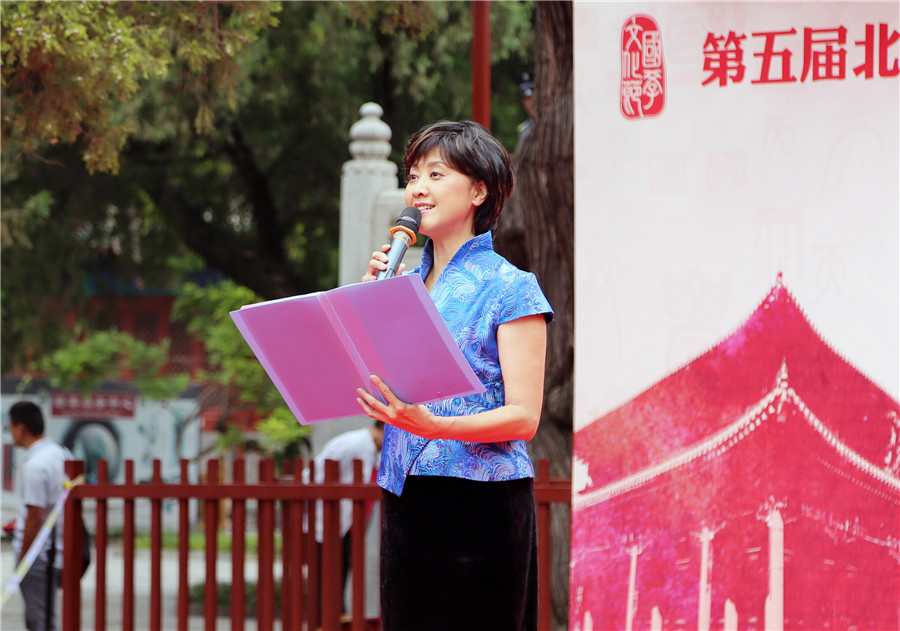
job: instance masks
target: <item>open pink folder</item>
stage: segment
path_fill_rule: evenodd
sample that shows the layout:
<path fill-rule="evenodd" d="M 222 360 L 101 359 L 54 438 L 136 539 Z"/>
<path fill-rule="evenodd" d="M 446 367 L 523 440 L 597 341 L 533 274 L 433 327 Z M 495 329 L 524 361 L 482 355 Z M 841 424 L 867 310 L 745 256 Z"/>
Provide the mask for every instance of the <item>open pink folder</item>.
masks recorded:
<path fill-rule="evenodd" d="M 402 401 L 419 404 L 481 392 L 484 388 L 457 346 L 419 277 L 415 275 L 404 275 L 388 279 L 349 285 L 323 292 L 248 305 L 229 314 L 300 423 L 304 424 L 361 414 L 362 410 L 356 401 L 358 386 L 378 395 L 368 376 L 374 374 L 383 379 Z"/>

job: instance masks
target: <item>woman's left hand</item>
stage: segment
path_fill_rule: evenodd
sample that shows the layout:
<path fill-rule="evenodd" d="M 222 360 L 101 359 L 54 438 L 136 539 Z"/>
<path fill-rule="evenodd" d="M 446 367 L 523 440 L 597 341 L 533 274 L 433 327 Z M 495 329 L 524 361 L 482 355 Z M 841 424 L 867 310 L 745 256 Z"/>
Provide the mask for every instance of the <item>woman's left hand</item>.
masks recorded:
<path fill-rule="evenodd" d="M 358 394 L 357 401 L 368 416 L 425 438 L 432 438 L 436 437 L 442 426 L 440 417 L 433 415 L 425 405 L 413 405 L 401 401 L 379 377 L 371 374 L 370 379 L 386 400 L 386 404 L 362 388 L 358 388 Z"/>

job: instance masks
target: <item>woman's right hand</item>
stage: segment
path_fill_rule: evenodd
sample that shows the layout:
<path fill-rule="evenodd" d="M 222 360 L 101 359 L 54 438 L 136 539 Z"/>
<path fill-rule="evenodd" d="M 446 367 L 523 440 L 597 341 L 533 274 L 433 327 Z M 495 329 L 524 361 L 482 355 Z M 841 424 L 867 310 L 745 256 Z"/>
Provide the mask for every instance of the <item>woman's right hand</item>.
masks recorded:
<path fill-rule="evenodd" d="M 372 257 L 369 262 L 367 273 L 361 277 L 362 282 L 366 282 L 376 280 L 378 273 L 387 269 L 387 264 L 388 258 L 387 253 L 390 248 L 390 244 L 384 244 L 380 250 L 372 253 Z M 401 274 L 405 269 L 405 264 L 401 263 L 396 274 Z"/>

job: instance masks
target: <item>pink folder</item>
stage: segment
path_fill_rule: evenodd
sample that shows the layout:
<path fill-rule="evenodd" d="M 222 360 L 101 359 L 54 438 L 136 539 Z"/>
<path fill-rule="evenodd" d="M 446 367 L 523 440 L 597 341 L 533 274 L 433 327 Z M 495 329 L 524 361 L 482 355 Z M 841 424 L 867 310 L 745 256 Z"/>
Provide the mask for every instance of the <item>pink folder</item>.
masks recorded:
<path fill-rule="evenodd" d="M 484 388 L 457 346 L 420 278 L 415 275 L 404 275 L 393 278 L 349 285 L 322 292 L 248 305 L 229 314 L 300 423 L 305 424 L 360 414 L 356 389 L 360 387 L 378 395 L 368 376 L 374 374 L 382 378 L 402 401 L 419 404 L 482 392 Z"/>

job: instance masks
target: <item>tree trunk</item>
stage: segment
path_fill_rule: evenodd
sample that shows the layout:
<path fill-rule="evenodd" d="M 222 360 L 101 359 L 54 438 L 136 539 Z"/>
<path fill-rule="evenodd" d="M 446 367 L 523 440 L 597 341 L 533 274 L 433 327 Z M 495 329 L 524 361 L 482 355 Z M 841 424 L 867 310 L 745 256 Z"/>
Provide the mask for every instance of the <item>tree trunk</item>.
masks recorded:
<path fill-rule="evenodd" d="M 533 123 L 514 156 L 517 177 L 515 190 L 506 207 L 495 235 L 496 250 L 521 268 L 535 273 L 555 313 L 555 321 L 549 325 L 544 404 L 540 429 L 531 444 L 533 458 L 549 458 L 553 477 L 571 476 L 573 391 L 574 226 L 574 142 L 572 16 L 572 2 L 537 2 L 535 6 L 535 86 Z M 565 628 L 568 620 L 569 507 L 557 507 L 552 513 L 554 539 L 552 555 L 554 626 Z"/>

